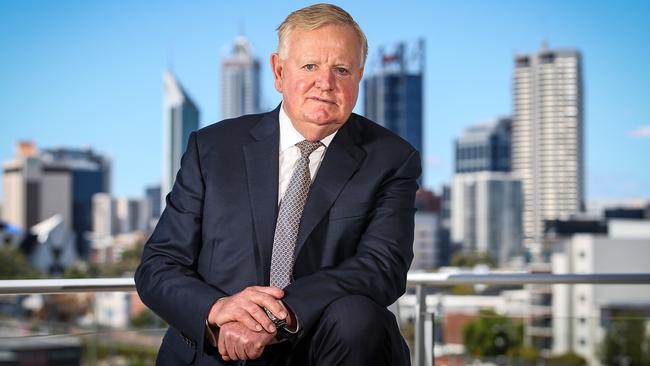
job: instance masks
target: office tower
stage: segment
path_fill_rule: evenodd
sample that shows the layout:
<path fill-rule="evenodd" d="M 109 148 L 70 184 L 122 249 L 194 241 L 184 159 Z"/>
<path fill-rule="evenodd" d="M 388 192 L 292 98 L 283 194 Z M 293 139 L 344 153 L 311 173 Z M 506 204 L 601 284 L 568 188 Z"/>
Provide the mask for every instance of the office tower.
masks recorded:
<path fill-rule="evenodd" d="M 63 148 L 49 149 L 39 152 L 34 144 L 26 142 L 18 142 L 15 160 L 4 163 L 5 210 L 4 217 L 8 222 L 28 230 L 34 225 L 58 214 L 64 225 L 73 230 L 76 237 L 77 249 L 81 259 L 88 255 L 88 243 L 87 234 L 92 230 L 92 196 L 96 193 L 109 191 L 110 187 L 110 160 L 90 149 L 79 149 Z"/>
<path fill-rule="evenodd" d="M 463 251 L 488 253 L 499 265 L 504 265 L 513 257 L 520 254 L 521 244 L 521 212 L 522 198 L 520 181 L 507 172 L 501 172 L 484 171 L 479 172 L 455 174 L 453 179 L 452 196 L 452 210 L 451 234 L 453 242 L 462 243 Z"/>
<path fill-rule="evenodd" d="M 238 117 L 245 114 L 252 114 L 261 112 L 260 103 L 260 67 L 259 62 L 253 55 L 252 47 L 247 39 L 243 36 L 238 36 L 233 42 L 231 54 L 222 61 L 222 119 Z"/>
<path fill-rule="evenodd" d="M 455 142 L 455 173 L 464 173 L 482 171 L 494 171 L 509 172 L 511 169 L 511 120 L 508 116 L 507 118 L 499 118 L 487 123 L 467 128 L 461 136 Z"/>
<path fill-rule="evenodd" d="M 155 185 L 145 188 L 145 198 L 148 202 L 149 212 L 149 221 L 152 222 L 156 220 L 160 217 L 161 211 L 160 199 L 161 195 L 161 189 L 160 185 Z"/>
<path fill-rule="evenodd" d="M 495 119 L 489 122 L 467 128 L 455 142 L 455 172 L 451 194 L 451 239 L 462 250 L 468 252 L 486 252 L 499 264 L 505 264 L 514 256 L 521 253 L 521 182 L 510 173 L 511 161 L 511 118 L 505 117 Z"/>
<path fill-rule="evenodd" d="M 102 192 L 110 194 L 111 162 L 109 158 L 96 153 L 91 148 L 51 148 L 44 149 L 42 154 L 45 159 L 65 164 L 70 167 L 70 171 L 72 175 L 72 204 L 73 216 L 72 227 L 77 237 L 77 247 L 81 258 L 86 258 L 89 254 L 89 244 L 88 233 L 92 231 L 92 198 L 94 194 Z"/>
<path fill-rule="evenodd" d="M 543 49 L 537 53 L 516 55 L 514 60 L 513 93 L 514 113 L 512 131 L 512 169 L 522 179 L 523 203 L 523 222 L 524 242 L 526 246 L 537 251 L 542 242 L 544 221 L 560 218 L 579 212 L 583 209 L 584 190 L 583 165 L 583 105 L 581 65 L 581 54 L 576 50 L 553 50 Z"/>
<path fill-rule="evenodd" d="M 171 72 L 164 72 L 164 105 L 163 118 L 164 122 L 163 139 L 163 179 L 161 193 L 161 207 L 164 208 L 166 195 L 171 191 L 177 173 L 179 169 L 182 155 L 186 149 L 190 133 L 198 129 L 199 123 L 199 110 L 191 99 Z"/>
<path fill-rule="evenodd" d="M 398 44 L 394 53 L 388 53 L 381 49 L 379 54 L 380 64 L 379 70 L 373 74 L 366 77 L 364 81 L 364 112 L 366 117 L 389 129 L 399 135 L 410 143 L 422 153 L 423 143 L 422 139 L 423 129 L 423 92 L 425 47 L 424 40 L 420 40 L 416 45 Z"/>

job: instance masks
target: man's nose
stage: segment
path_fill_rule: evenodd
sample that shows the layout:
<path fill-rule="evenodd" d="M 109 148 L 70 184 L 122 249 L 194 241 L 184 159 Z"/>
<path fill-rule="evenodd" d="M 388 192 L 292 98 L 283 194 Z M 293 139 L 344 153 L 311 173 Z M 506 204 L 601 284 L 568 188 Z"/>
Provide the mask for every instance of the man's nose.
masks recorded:
<path fill-rule="evenodd" d="M 317 72 L 316 79 L 316 86 L 323 90 L 332 90 L 335 82 L 335 78 L 334 74 L 332 70 L 327 68 L 323 68 Z"/>

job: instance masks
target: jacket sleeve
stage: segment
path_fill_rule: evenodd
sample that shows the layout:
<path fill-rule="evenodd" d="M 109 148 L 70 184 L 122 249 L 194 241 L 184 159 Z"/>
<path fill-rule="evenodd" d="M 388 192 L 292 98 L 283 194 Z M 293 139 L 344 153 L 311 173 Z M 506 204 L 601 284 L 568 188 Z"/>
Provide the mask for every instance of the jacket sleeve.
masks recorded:
<path fill-rule="evenodd" d="M 202 245 L 202 218 L 204 191 L 204 183 L 202 174 L 196 133 L 192 133 L 189 138 L 187 149 L 182 158 L 181 165 L 171 192 L 166 199 L 166 206 L 152 235 L 145 246 L 141 262 L 135 274 L 136 288 L 143 302 L 181 334 L 187 345 L 195 351 L 203 349 L 204 335 L 207 316 L 212 305 L 217 299 L 227 295 L 220 290 L 205 283 L 197 271 L 198 258 Z"/>
<path fill-rule="evenodd" d="M 285 296 L 283 300 L 295 313 L 302 329 L 298 337 L 307 333 L 318 320 L 326 306 L 336 299 L 349 295 L 365 295 L 381 306 L 388 306 L 398 299 L 404 292 L 406 287 L 406 276 L 413 257 L 414 213 L 415 194 L 421 170 L 419 152 L 413 151 L 393 173 L 384 180 L 375 197 L 374 208 L 369 214 L 369 222 L 358 243 L 348 243 L 357 247 L 355 255 L 345 260 L 335 267 L 323 269 L 304 277 L 297 279 L 285 288 Z"/>

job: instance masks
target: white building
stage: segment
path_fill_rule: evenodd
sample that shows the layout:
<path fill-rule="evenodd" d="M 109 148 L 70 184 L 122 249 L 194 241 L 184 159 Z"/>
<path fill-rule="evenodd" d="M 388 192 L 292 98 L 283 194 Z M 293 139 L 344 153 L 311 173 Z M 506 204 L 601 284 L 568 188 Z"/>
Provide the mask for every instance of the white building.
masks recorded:
<path fill-rule="evenodd" d="M 431 212 L 421 212 L 417 211 L 415 215 L 414 236 L 414 241 L 413 245 L 414 257 L 411 265 L 410 270 L 432 270 L 440 265 L 437 262 L 436 240 L 438 231 L 438 215 Z"/>
<path fill-rule="evenodd" d="M 500 265 L 506 264 L 508 260 L 521 253 L 521 185 L 519 180 L 509 173 L 489 171 L 482 172 L 464 173 L 455 174 L 453 180 L 451 205 L 451 237 L 453 242 L 463 244 L 463 250 L 470 252 L 482 252 L 490 254 Z"/>
<path fill-rule="evenodd" d="M 513 80 L 513 99 L 514 111 L 512 131 L 512 167 L 522 180 L 523 200 L 523 222 L 524 244 L 532 249 L 541 245 L 544 229 L 544 220 L 563 218 L 582 210 L 584 197 L 583 150 L 583 102 L 581 64 L 581 56 L 577 50 L 553 50 L 543 49 L 537 53 L 517 55 L 515 59 L 515 66 Z"/>
<path fill-rule="evenodd" d="M 163 137 L 163 180 L 161 188 L 161 207 L 165 208 L 165 197 L 171 190 L 177 173 L 180 167 L 181 158 L 186 149 L 190 134 L 199 128 L 199 110 L 172 73 L 164 72 L 164 105 L 163 116 L 164 120 Z"/>
<path fill-rule="evenodd" d="M 612 309 L 633 308 L 650 308 L 650 285 L 598 285 L 582 284 L 580 285 L 553 285 L 553 321 L 553 353 L 561 353 L 572 351 L 581 355 L 587 359 L 590 365 L 600 365 L 597 353 L 606 331 L 603 327 L 603 314 Z M 608 235 L 579 234 L 575 235 L 564 243 L 564 251 L 553 255 L 552 260 L 553 272 L 557 274 L 568 273 L 623 273 L 650 272 L 650 221 L 634 220 L 610 220 Z"/>
<path fill-rule="evenodd" d="M 93 234 L 94 238 L 103 237 L 108 237 L 117 234 L 117 215 L 115 202 L 109 193 L 96 193 L 92 199 L 92 209 L 93 215 L 92 220 Z"/>
<path fill-rule="evenodd" d="M 223 119 L 238 117 L 245 114 L 252 114 L 261 112 L 260 103 L 260 68 L 259 61 L 254 57 L 252 48 L 248 39 L 243 36 L 239 36 L 233 41 L 232 53 L 222 61 L 222 99 L 221 103 Z"/>

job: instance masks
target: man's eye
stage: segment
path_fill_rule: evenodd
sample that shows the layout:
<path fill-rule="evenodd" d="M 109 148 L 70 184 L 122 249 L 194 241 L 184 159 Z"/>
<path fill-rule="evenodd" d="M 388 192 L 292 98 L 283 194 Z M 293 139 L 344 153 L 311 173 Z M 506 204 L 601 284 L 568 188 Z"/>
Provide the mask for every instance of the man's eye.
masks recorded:
<path fill-rule="evenodd" d="M 349 72 L 346 68 L 340 67 L 335 68 L 335 70 L 338 74 L 343 75 L 348 75 L 349 73 Z"/>
<path fill-rule="evenodd" d="M 316 65 L 314 64 L 308 64 L 302 67 L 308 71 L 314 71 L 316 69 Z"/>

